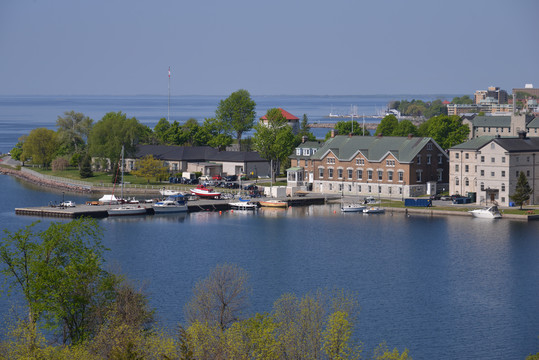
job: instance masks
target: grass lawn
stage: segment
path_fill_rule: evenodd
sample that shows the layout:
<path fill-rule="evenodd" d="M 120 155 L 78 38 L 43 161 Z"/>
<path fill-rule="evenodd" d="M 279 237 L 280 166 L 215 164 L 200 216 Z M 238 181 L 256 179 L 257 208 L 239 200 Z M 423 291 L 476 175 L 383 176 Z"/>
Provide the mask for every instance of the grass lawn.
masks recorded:
<path fill-rule="evenodd" d="M 79 172 L 78 168 L 70 168 L 63 171 L 57 171 L 47 170 L 40 168 L 30 168 L 33 170 L 42 174 L 47 175 L 66 178 L 83 181 L 89 182 L 95 184 L 112 184 L 112 176 L 110 173 L 100 172 L 94 172 L 94 177 L 85 178 L 81 178 Z M 140 185 L 162 185 L 162 182 L 151 181 L 148 183 L 146 179 L 129 174 L 124 174 L 124 181 L 127 185 L 127 183 Z"/>

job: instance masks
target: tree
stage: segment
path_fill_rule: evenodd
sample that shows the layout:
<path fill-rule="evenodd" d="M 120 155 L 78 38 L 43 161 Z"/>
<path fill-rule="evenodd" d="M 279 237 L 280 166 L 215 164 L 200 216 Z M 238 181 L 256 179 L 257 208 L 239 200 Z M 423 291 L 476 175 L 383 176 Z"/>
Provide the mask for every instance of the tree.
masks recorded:
<path fill-rule="evenodd" d="M 377 135 L 392 136 L 393 133 L 397 127 L 399 123 L 399 122 L 395 115 L 391 114 L 385 116 L 377 127 L 374 135 L 377 136 Z"/>
<path fill-rule="evenodd" d="M 90 154 L 95 157 L 100 157 L 109 159 L 112 164 L 119 162 L 122 146 L 125 146 L 125 154 L 133 154 L 136 146 L 145 133 L 145 128 L 140 124 L 136 118 L 132 118 L 128 119 L 125 114 L 110 112 L 94 125 L 90 133 L 89 141 Z"/>
<path fill-rule="evenodd" d="M 401 120 L 398 124 L 393 130 L 394 131 L 390 134 L 393 136 L 400 136 L 417 135 L 418 131 L 416 126 L 409 120 Z"/>
<path fill-rule="evenodd" d="M 444 115 L 439 115 L 432 118 L 420 125 L 418 129 L 418 135 L 426 137 L 432 137 L 444 150 L 463 142 L 467 139 L 470 130 L 467 125 L 462 123 L 462 119 L 458 116 L 454 115 L 450 116 Z"/>
<path fill-rule="evenodd" d="M 159 141 L 161 142 L 159 143 L 165 144 L 167 143 L 166 134 L 171 125 L 167 119 L 165 118 L 161 118 L 158 122 L 154 128 L 154 133 Z"/>
<path fill-rule="evenodd" d="M 76 152 L 79 150 L 79 146 L 84 145 L 90 133 L 93 121 L 93 120 L 81 113 L 74 113 L 76 111 L 64 112 L 64 117 L 58 116 L 56 123 L 58 127 L 58 133 L 60 141 L 69 144 Z"/>
<path fill-rule="evenodd" d="M 526 201 L 530 199 L 530 195 L 534 192 L 533 191 L 528 182 L 527 178 L 524 173 L 521 171 L 517 180 L 515 191 L 510 197 L 520 208 L 522 210 L 523 205 Z"/>
<path fill-rule="evenodd" d="M 363 135 L 370 136 L 368 130 L 365 130 L 365 133 L 363 133 L 363 128 L 356 120 L 352 121 L 339 121 L 335 124 L 334 129 L 337 134 L 344 135 L 352 134 L 353 135 Z M 327 132 L 325 139 L 328 140 L 331 136 L 331 132 Z"/>
<path fill-rule="evenodd" d="M 288 157 L 292 152 L 295 146 L 295 139 L 291 127 L 287 125 L 287 121 L 278 108 L 274 108 L 267 111 L 266 117 L 268 122 L 267 125 L 260 121 L 255 127 L 255 132 L 253 140 L 254 146 L 262 158 L 272 161 L 272 171 L 274 179 L 280 170 L 280 163 L 287 160 Z"/>
<path fill-rule="evenodd" d="M 360 350 L 351 348 L 350 344 L 350 340 L 352 333 L 352 325 L 349 319 L 348 313 L 341 311 L 336 311 L 329 316 L 327 326 L 323 334 L 323 349 L 330 360 L 335 360 L 356 359 L 360 357 Z"/>
<path fill-rule="evenodd" d="M 224 124 L 229 131 L 235 132 L 238 143 L 241 147 L 241 138 L 243 133 L 253 129 L 256 112 L 255 111 L 256 103 L 252 100 L 248 91 L 243 89 L 237 90 L 239 91 L 233 92 L 226 100 L 221 100 L 216 111 L 216 118 Z"/>
<path fill-rule="evenodd" d="M 201 128 L 201 132 L 205 139 L 205 144 L 223 151 L 227 146 L 231 145 L 233 140 L 231 135 L 227 133 L 226 128 L 223 123 L 219 120 L 215 118 L 206 118 Z"/>
<path fill-rule="evenodd" d="M 80 173 L 81 178 L 86 178 L 93 177 L 93 173 L 91 165 L 91 160 L 90 156 L 86 154 L 83 158 L 80 169 L 79 173 Z"/>
<path fill-rule="evenodd" d="M 35 223 L 14 233 L 7 232 L 0 245 L 0 262 L 3 266 L 0 272 L 11 279 L 10 289 L 19 287 L 28 306 L 30 324 L 36 324 L 43 319 L 47 328 L 55 329 L 62 328 L 63 343 L 79 343 L 89 338 L 93 331 L 94 311 L 113 299 L 113 288 L 116 278 L 102 269 L 104 248 L 101 242 L 101 230 L 94 219 L 81 218 L 67 223 L 53 223 L 44 231 L 34 231 Z"/>
<path fill-rule="evenodd" d="M 372 360 L 412 360 L 412 358 L 409 354 L 409 350 L 405 349 L 401 354 L 396 347 L 392 350 L 394 351 L 390 351 L 387 346 L 387 344 L 385 341 L 378 345 L 374 352 Z"/>
<path fill-rule="evenodd" d="M 307 141 L 316 141 L 316 137 L 312 133 L 309 126 L 308 122 L 308 118 L 306 114 L 304 114 L 302 120 L 300 124 L 300 128 L 297 135 L 296 136 L 296 144 L 300 144 L 302 141 L 303 137 L 305 137 Z"/>
<path fill-rule="evenodd" d="M 23 145 L 23 152 L 21 156 L 26 159 L 32 158 L 32 162 L 36 164 L 40 164 L 44 167 L 48 167 L 53 159 L 58 147 L 57 134 L 52 130 L 44 128 L 38 128 L 31 131 Z"/>
<path fill-rule="evenodd" d="M 162 178 L 166 177 L 168 173 L 168 169 L 161 160 L 155 159 L 154 160 L 153 155 L 148 155 L 137 161 L 136 166 L 136 170 L 132 171 L 132 174 L 137 176 L 144 177 L 149 184 L 151 178 Z"/>
<path fill-rule="evenodd" d="M 196 321 L 209 324 L 210 326 L 217 325 L 220 329 L 224 330 L 234 322 L 239 320 L 247 303 L 248 288 L 247 283 L 248 274 L 244 270 L 235 265 L 227 264 L 222 264 L 215 267 L 211 272 L 208 277 L 198 282 L 193 291 L 193 295 L 185 308 L 186 318 L 190 324 L 195 323 Z"/>
<path fill-rule="evenodd" d="M 454 104 L 466 104 L 468 105 L 473 104 L 474 101 L 468 95 L 464 95 L 461 97 L 454 97 L 452 101 L 450 101 Z"/>

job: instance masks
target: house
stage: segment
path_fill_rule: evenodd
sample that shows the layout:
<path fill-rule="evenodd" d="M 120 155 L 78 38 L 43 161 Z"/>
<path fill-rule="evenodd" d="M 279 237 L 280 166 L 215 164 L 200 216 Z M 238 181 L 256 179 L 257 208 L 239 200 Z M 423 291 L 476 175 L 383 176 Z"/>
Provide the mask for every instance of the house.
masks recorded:
<path fill-rule="evenodd" d="M 298 134 L 300 126 L 299 120 L 300 119 L 281 108 L 278 108 L 281 113 L 286 120 L 287 120 L 287 124 L 291 127 L 294 134 Z M 260 120 L 263 124 L 267 126 L 268 124 L 268 120 L 266 116 L 267 115 L 265 115 L 260 118 Z"/>
<path fill-rule="evenodd" d="M 468 118 L 463 118 L 463 124 L 467 124 L 470 128 L 469 139 L 484 136 L 489 136 L 516 137 L 520 131 L 526 131 L 530 137 L 535 136 L 539 136 L 538 127 L 539 129 L 539 120 L 532 115 L 527 114 L 513 114 L 505 116 L 476 116 L 472 119 Z"/>
<path fill-rule="evenodd" d="M 539 200 L 539 191 L 535 188 L 539 181 L 539 137 L 528 137 L 526 132 L 522 130 L 517 137 L 502 137 L 498 136 L 491 138 L 486 137 L 474 139 L 449 149 L 450 157 L 450 193 L 466 195 L 470 192 L 476 192 L 476 203 L 481 204 L 496 203 L 503 206 L 510 206 L 510 195 L 514 193 L 520 172 L 524 172 L 530 186 L 534 191 L 530 199 L 530 204 L 536 204 Z M 469 165 L 468 174 L 462 165 Z M 468 162 L 462 160 L 468 154 Z"/>
<path fill-rule="evenodd" d="M 446 188 L 449 177 L 449 157 L 432 138 L 415 137 L 349 136 L 342 135 L 330 138 L 307 159 L 298 158 L 299 164 L 287 170 L 289 186 L 296 186 L 311 187 L 313 192 L 346 194 L 353 195 L 377 195 L 386 197 L 397 196 L 416 196 L 435 193 Z M 305 148 L 300 146 L 296 150 L 297 154 Z"/>
<path fill-rule="evenodd" d="M 157 145 L 138 145 L 135 157 L 126 159 L 126 166 L 128 171 L 135 169 L 136 165 L 136 160 L 148 155 L 152 155 L 156 159 L 163 160 L 171 173 L 184 172 L 200 172 L 204 175 L 237 175 L 244 173 L 256 176 L 270 176 L 270 161 L 261 158 L 257 152 L 230 151 L 220 151 L 208 146 L 185 147 L 181 146 Z"/>

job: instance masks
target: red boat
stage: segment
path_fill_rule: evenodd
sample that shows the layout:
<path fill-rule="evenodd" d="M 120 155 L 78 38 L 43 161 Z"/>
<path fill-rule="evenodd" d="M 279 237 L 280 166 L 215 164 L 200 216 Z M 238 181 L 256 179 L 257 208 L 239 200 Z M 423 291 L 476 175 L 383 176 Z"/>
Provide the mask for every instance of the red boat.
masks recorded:
<path fill-rule="evenodd" d="M 203 185 L 199 185 L 195 188 L 190 190 L 191 193 L 200 197 L 204 198 L 208 198 L 219 199 L 222 193 L 218 192 L 214 192 L 212 188 L 207 188 Z"/>

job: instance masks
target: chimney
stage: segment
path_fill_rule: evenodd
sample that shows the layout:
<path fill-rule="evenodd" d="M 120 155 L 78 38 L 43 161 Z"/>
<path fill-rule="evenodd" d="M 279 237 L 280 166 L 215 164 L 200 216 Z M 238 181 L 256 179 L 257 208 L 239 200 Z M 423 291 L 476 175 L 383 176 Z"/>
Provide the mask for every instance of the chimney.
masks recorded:
<path fill-rule="evenodd" d="M 411 134 L 408 134 L 407 138 L 409 139 L 409 140 L 413 138 L 413 134 L 409 133 Z"/>
<path fill-rule="evenodd" d="M 307 138 L 305 137 L 307 136 L 302 136 L 302 143 L 305 143 Z"/>
<path fill-rule="evenodd" d="M 526 139 L 526 131 L 519 131 L 518 134 L 518 138 L 521 139 Z"/>
<path fill-rule="evenodd" d="M 331 138 L 334 138 L 335 136 L 335 131 L 333 128 L 331 131 Z"/>

